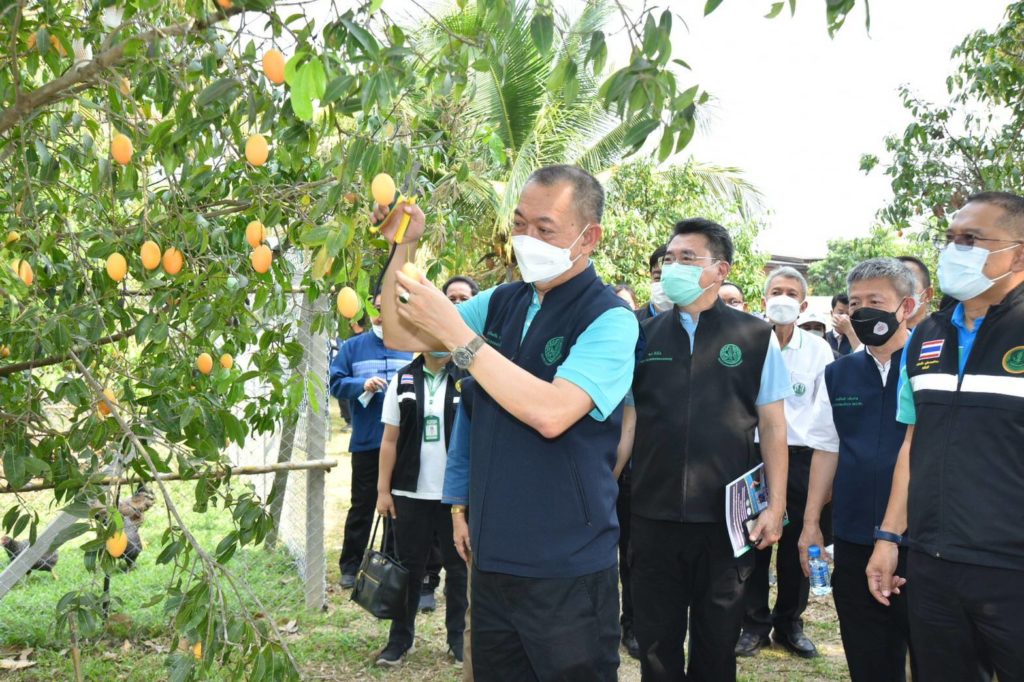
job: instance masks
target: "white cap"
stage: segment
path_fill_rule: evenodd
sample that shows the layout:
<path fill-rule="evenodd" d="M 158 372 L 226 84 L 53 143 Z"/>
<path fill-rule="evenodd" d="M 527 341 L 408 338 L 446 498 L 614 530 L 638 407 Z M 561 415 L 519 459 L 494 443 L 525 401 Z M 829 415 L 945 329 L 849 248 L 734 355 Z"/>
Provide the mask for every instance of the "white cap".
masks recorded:
<path fill-rule="evenodd" d="M 797 325 L 802 327 L 804 324 L 813 323 L 818 323 L 826 327 L 827 325 L 825 318 L 819 313 L 809 311 L 800 315 L 797 321 Z"/>

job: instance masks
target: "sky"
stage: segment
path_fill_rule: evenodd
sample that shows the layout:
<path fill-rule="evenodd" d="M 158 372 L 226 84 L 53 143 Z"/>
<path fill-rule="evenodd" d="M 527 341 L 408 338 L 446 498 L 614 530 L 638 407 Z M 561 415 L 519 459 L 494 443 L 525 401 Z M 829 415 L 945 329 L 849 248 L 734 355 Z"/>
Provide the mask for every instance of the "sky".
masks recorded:
<path fill-rule="evenodd" d="M 702 1 L 675 2 L 690 30 L 679 28 L 675 51 L 693 67 L 693 79 L 717 99 L 710 115 L 710 129 L 697 135 L 685 152 L 702 161 L 741 168 L 745 177 L 763 192 L 769 210 L 768 229 L 760 236 L 760 248 L 780 256 L 823 257 L 828 238 L 866 236 L 878 211 L 892 192 L 880 168 L 867 175 L 858 169 L 861 154 L 876 153 L 884 160 L 884 136 L 902 131 L 911 119 L 901 105 L 897 88 L 905 83 L 930 101 L 946 101 L 945 79 L 954 69 L 950 51 L 968 34 L 981 28 L 995 29 L 1005 10 L 1006 0 L 871 0 L 871 33 L 865 31 L 862 1 L 832 40 L 825 29 L 824 0 L 799 0 L 795 18 L 787 10 L 773 21 L 764 18 L 771 1 L 725 1 L 710 17 L 701 17 Z"/>

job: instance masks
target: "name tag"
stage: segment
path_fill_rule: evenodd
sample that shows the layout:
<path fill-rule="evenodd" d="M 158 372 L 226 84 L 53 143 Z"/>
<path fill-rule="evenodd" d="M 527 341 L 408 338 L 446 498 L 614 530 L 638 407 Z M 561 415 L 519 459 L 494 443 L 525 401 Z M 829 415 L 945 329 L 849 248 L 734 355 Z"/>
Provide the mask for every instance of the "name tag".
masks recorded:
<path fill-rule="evenodd" d="M 423 442 L 435 442 L 439 441 L 441 436 L 440 421 L 437 416 L 431 415 L 425 417 L 424 423 L 423 438 Z"/>

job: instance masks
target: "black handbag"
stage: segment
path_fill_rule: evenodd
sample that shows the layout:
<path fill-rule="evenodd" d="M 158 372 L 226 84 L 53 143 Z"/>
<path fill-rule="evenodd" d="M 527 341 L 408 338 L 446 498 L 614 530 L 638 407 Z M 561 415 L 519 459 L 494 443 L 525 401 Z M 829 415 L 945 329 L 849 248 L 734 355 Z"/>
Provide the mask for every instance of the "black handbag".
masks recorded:
<path fill-rule="evenodd" d="M 383 517 L 377 516 L 370 542 L 357 573 L 351 600 L 379 619 L 393 619 L 406 615 L 409 584 L 409 571 L 399 561 L 396 547 L 394 558 L 385 553 L 385 542 L 382 537 L 381 551 L 374 549 L 377 532 Z M 385 524 L 385 536 L 390 530 L 393 539 L 394 530 L 393 521 Z"/>

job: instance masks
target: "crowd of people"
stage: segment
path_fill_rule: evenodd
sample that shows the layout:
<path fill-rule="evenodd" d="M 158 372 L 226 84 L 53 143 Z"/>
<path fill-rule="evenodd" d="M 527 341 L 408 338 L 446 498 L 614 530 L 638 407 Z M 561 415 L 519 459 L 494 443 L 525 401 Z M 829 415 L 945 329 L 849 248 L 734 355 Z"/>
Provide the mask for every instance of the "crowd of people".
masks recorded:
<path fill-rule="evenodd" d="M 723 226 L 697 216 L 676 222 L 649 261 L 651 301 L 640 305 L 632 288 L 602 283 L 589 259 L 601 242 L 604 193 L 599 181 L 574 166 L 537 169 L 525 185 L 515 212 L 511 242 L 522 279 L 482 291 L 469 276 L 456 276 L 440 287 L 401 271 L 427 228 L 419 206 L 378 207 L 374 217 L 391 243 L 402 215 L 410 223 L 385 272 L 372 329 L 343 343 L 331 363 L 331 395 L 351 403 L 352 499 L 340 561 L 342 587 L 353 587 L 375 512 L 391 519 L 390 550 L 409 570 L 411 585 L 404 617 L 395 618 L 377 665 L 399 665 L 414 646 L 416 612 L 433 608 L 439 573 L 444 568 L 448 654 L 469 680 L 616 680 L 620 648 L 639 660 L 645 682 L 736 680 L 736 657 L 754 656 L 773 643 L 802 658 L 820 655 L 803 627 L 811 548 L 833 548 L 832 591 L 851 680 L 870 682 L 893 680 L 1024 680 L 1024 457 L 1024 197 L 999 191 L 972 195 L 938 241 L 940 304 L 927 266 L 915 257 L 868 259 L 848 272 L 847 291 L 832 298 L 831 321 L 808 310 L 808 284 L 800 271 L 785 266 L 766 274 L 759 313 L 752 313 L 742 290 L 728 279 L 734 260 L 733 240 Z M 747 526 L 751 551 L 736 552 L 727 530 L 725 486 L 762 462 L 768 488 L 767 507 Z M 777 588 L 772 604 L 769 588 L 773 551 Z"/>

